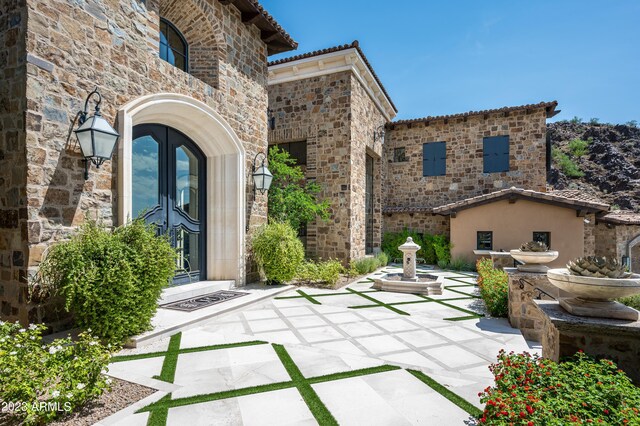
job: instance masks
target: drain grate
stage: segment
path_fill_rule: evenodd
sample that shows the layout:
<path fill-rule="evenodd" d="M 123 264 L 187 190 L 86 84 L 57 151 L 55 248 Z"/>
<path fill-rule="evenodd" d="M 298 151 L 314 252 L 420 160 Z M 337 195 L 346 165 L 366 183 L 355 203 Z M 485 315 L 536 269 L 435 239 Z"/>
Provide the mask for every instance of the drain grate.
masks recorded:
<path fill-rule="evenodd" d="M 190 312 L 217 304 L 229 300 L 248 295 L 249 293 L 233 291 L 226 291 L 222 290 L 203 295 L 166 304 L 160 306 L 161 308 L 177 310 L 186 312 Z"/>

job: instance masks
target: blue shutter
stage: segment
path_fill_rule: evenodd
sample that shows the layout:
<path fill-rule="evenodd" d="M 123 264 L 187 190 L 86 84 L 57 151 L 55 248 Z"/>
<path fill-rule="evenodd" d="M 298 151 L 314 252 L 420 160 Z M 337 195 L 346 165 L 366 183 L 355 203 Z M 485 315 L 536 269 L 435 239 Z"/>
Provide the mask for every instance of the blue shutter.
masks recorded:
<path fill-rule="evenodd" d="M 485 173 L 504 172 L 509 171 L 509 136 L 498 136 L 494 137 L 487 137 L 483 138 L 483 172 Z"/>
<path fill-rule="evenodd" d="M 446 175 L 446 142 L 433 142 L 423 144 L 423 176 L 439 176 Z"/>

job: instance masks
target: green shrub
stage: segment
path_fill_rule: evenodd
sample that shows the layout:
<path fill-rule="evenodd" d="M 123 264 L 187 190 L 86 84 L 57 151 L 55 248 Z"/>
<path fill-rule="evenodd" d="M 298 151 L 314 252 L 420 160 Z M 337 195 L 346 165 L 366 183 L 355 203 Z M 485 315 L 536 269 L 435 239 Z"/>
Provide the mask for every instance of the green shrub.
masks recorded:
<path fill-rule="evenodd" d="M 600 123 L 600 119 L 598 118 L 592 117 L 594 118 L 590 118 L 589 123 L 589 124 L 594 125 L 598 124 Z"/>
<path fill-rule="evenodd" d="M 408 237 L 412 238 L 414 242 L 422 247 L 415 256 L 423 258 L 425 257 L 425 245 L 421 235 L 416 232 L 405 229 L 401 232 L 397 233 L 384 233 L 382 243 L 382 251 L 388 254 L 391 259 L 402 259 L 403 255 L 401 251 L 398 250 L 398 247 L 405 243 Z"/>
<path fill-rule="evenodd" d="M 560 169 L 567 177 L 576 178 L 583 177 L 585 173 L 581 171 L 576 163 L 566 154 L 556 147 L 553 147 L 552 152 L 552 157 L 555 163 Z"/>
<path fill-rule="evenodd" d="M 570 120 L 570 123 L 575 124 L 581 124 L 583 122 L 582 118 L 575 116 Z"/>
<path fill-rule="evenodd" d="M 468 261 L 466 258 L 455 258 L 450 261 L 448 268 L 454 271 L 475 271 L 475 267 L 473 263 Z"/>
<path fill-rule="evenodd" d="M 265 277 L 268 283 L 284 283 L 290 281 L 295 277 L 304 258 L 304 248 L 301 241 L 297 237 L 297 233 L 289 223 L 285 222 L 271 222 L 265 225 L 258 231 L 253 239 L 252 244 L 253 251 L 258 265 Z"/>
<path fill-rule="evenodd" d="M 65 308 L 73 313 L 77 326 L 84 328 L 91 328 L 96 335 L 109 342 L 120 343 L 130 336 L 146 331 L 151 328 L 151 319 L 157 310 L 157 302 L 163 289 L 174 275 L 176 266 L 176 254 L 166 237 L 157 237 L 155 227 L 146 224 L 141 218 L 110 231 L 90 220 L 82 226 L 79 233 L 70 240 L 53 246 L 41 265 L 35 287 L 43 294 L 61 294 L 65 300 Z"/>
<path fill-rule="evenodd" d="M 575 157 L 581 157 L 587 154 L 590 141 L 577 138 L 570 141 L 568 146 L 571 153 Z"/>
<path fill-rule="evenodd" d="M 635 296 L 630 296 L 618 299 L 618 301 L 624 304 L 637 310 L 640 310 L 640 295 L 633 295 Z"/>
<path fill-rule="evenodd" d="M 483 258 L 477 261 L 476 268 L 479 275 L 477 282 L 480 289 L 480 294 L 485 303 L 487 309 L 490 314 L 495 317 L 507 317 L 508 313 L 508 275 L 502 270 L 494 268 L 492 260 L 488 258 Z"/>
<path fill-rule="evenodd" d="M 629 378 L 611 361 L 603 359 L 598 361 L 580 352 L 560 364 L 536 355 L 507 353 L 502 349 L 498 356 L 498 362 L 490 367 L 495 379 L 495 384 L 479 394 L 481 402 L 486 405 L 479 423 L 490 425 L 558 425 L 591 423 L 613 425 L 640 425 L 640 388 L 634 386 Z"/>
<path fill-rule="evenodd" d="M 311 284 L 312 283 L 325 283 L 332 288 L 336 284 L 340 277 L 340 274 L 344 272 L 344 269 L 341 263 L 337 260 L 332 259 L 324 262 L 303 261 L 300 265 L 298 270 L 297 277 L 300 282 Z"/>
<path fill-rule="evenodd" d="M 109 350 L 88 334 L 81 332 L 76 343 L 72 343 L 70 338 L 57 339 L 50 343 L 45 343 L 40 339 L 47 326 L 41 325 L 33 325 L 23 329 L 19 323 L 4 323 L 0 321 L 0 389 L 0 402 L 7 404 L 20 403 L 20 409 L 12 412 L 11 417 L 15 418 L 23 424 L 42 424 L 75 410 L 91 399 L 98 397 L 109 387 L 110 379 L 104 374 L 110 358 Z M 56 409 L 49 409 L 56 405 Z"/>
<path fill-rule="evenodd" d="M 422 241 L 421 257 L 424 259 L 426 264 L 430 264 L 431 265 L 436 263 L 437 259 L 436 252 L 434 246 L 434 240 L 435 236 L 431 234 L 424 234 Z"/>
<path fill-rule="evenodd" d="M 378 262 L 378 267 L 384 267 L 388 265 L 389 261 L 390 260 L 388 255 L 383 251 L 377 254 L 376 257 L 376 258 Z"/>
<path fill-rule="evenodd" d="M 436 262 L 439 268 L 444 270 L 448 268 L 449 264 L 446 260 L 440 260 Z"/>
<path fill-rule="evenodd" d="M 357 271 L 359 275 L 367 274 L 373 272 L 381 266 L 377 258 L 373 257 L 366 257 L 361 259 L 360 259 L 353 262 L 354 267 Z"/>
<path fill-rule="evenodd" d="M 451 256 L 450 251 L 452 246 L 448 239 L 443 235 L 433 235 L 433 246 L 438 262 L 443 261 L 448 264 L 451 260 Z"/>

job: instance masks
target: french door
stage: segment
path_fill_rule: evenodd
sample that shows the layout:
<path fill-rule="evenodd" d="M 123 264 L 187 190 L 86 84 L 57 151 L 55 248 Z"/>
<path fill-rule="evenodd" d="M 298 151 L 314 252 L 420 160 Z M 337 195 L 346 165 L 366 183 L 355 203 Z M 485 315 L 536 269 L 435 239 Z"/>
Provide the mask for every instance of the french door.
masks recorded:
<path fill-rule="evenodd" d="M 182 284 L 206 279 L 205 260 L 205 196 L 205 174 L 206 168 L 205 157 L 195 143 L 182 133 L 170 127 L 158 124 L 142 124 L 133 127 L 132 158 L 132 210 L 134 218 L 140 216 L 150 223 L 154 223 L 158 228 L 159 233 L 168 234 L 172 245 L 177 249 L 176 274 L 173 280 L 173 284 Z"/>

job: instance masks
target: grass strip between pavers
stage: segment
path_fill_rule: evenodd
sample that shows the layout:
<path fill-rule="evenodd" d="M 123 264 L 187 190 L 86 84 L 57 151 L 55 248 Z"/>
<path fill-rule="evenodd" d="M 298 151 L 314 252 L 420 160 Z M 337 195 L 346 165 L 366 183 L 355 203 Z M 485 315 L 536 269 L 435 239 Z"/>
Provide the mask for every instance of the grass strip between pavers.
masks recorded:
<path fill-rule="evenodd" d="M 238 347 L 250 346 L 267 344 L 267 342 L 255 340 L 257 341 L 237 342 L 239 343 L 221 344 L 198 347 L 179 349 L 178 354 L 192 353 L 215 350 L 226 349 Z M 135 360 L 153 358 L 167 355 L 167 351 L 163 351 L 161 352 L 154 352 L 137 354 L 127 355 L 121 355 L 115 356 L 110 359 L 111 363 L 119 362 L 123 362 Z"/>
<path fill-rule="evenodd" d="M 388 304 L 382 302 L 368 295 L 352 289 L 350 288 L 346 288 L 346 290 L 358 295 L 366 299 L 375 303 L 380 307 L 384 307 L 392 311 L 401 315 L 411 316 L 410 315 L 410 314 L 406 312 L 396 308 Z"/>
<path fill-rule="evenodd" d="M 283 345 L 272 344 L 275 351 L 286 370 L 317 422 L 321 425 L 338 425 L 338 423 L 305 378 L 286 350 Z"/>
<path fill-rule="evenodd" d="M 436 381 L 427 375 L 420 371 L 409 369 L 407 369 L 408 372 L 443 396 L 454 404 L 462 409 L 472 416 L 477 418 L 482 415 L 482 411 L 478 408 Z"/>
<path fill-rule="evenodd" d="M 468 282 L 461 279 L 456 278 L 452 277 L 445 277 L 445 279 L 447 279 L 461 283 L 466 285 L 477 286 L 477 285 L 475 282 L 473 283 Z"/>
<path fill-rule="evenodd" d="M 472 315 L 484 316 L 485 315 L 469 310 L 450 304 L 441 301 L 437 299 L 433 299 L 426 296 L 419 295 L 422 297 L 426 299 L 432 300 L 435 302 L 453 309 L 455 309 L 464 313 Z"/>
<path fill-rule="evenodd" d="M 443 318 L 443 320 L 448 321 L 459 321 L 470 320 L 480 318 L 484 317 L 482 316 L 484 315 L 475 314 L 477 315 L 473 315 L 457 317 Z"/>
<path fill-rule="evenodd" d="M 166 406 L 165 408 L 161 408 L 151 411 L 149 417 L 147 421 L 147 426 L 166 426 L 167 423 L 168 411 L 169 410 Z M 165 400 L 171 400 L 171 394 L 168 394 L 156 402 L 159 402 Z"/>
<path fill-rule="evenodd" d="M 311 294 L 306 294 L 307 296 L 315 298 L 320 297 L 334 296 L 343 295 L 350 295 L 353 293 L 345 292 L 342 292 L 338 293 L 333 293 Z M 274 299 L 280 300 L 287 299 L 295 299 L 306 298 L 306 297 L 301 295 L 298 295 L 294 296 L 283 296 L 275 297 Z M 377 290 L 365 290 L 360 292 L 364 293 L 374 293 L 379 291 Z"/>
<path fill-rule="evenodd" d="M 321 302 L 318 301 L 314 299 L 314 298 L 303 291 L 299 289 L 297 290 L 296 290 L 300 295 L 312 303 L 312 304 L 321 305 Z"/>
<path fill-rule="evenodd" d="M 452 292 L 467 296 L 470 298 L 480 299 L 482 297 L 473 294 L 464 292 L 459 290 L 455 290 L 445 286 L 444 288 L 449 291 Z"/>
<path fill-rule="evenodd" d="M 169 383 L 173 383 L 175 376 L 175 372 L 177 365 L 181 339 L 182 333 L 180 332 L 170 337 L 170 340 L 163 363 L 161 372 L 159 376 L 154 376 L 155 379 L 161 380 Z"/>
<path fill-rule="evenodd" d="M 423 303 L 427 303 L 434 302 L 434 300 L 426 300 L 423 299 L 419 300 L 399 302 L 392 302 L 386 303 L 391 306 L 406 305 Z M 349 309 L 357 309 L 370 308 L 379 307 L 379 305 L 370 304 L 372 305 L 364 305 L 350 306 Z M 456 298 L 438 299 L 439 300 L 444 301 L 467 300 L 471 299 L 468 297 L 457 297 Z"/>

